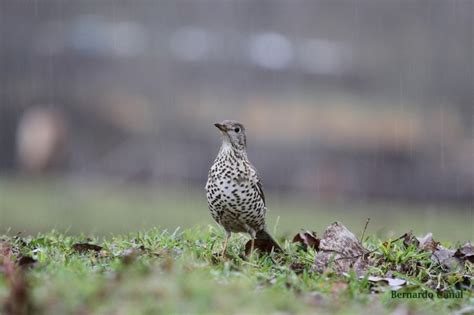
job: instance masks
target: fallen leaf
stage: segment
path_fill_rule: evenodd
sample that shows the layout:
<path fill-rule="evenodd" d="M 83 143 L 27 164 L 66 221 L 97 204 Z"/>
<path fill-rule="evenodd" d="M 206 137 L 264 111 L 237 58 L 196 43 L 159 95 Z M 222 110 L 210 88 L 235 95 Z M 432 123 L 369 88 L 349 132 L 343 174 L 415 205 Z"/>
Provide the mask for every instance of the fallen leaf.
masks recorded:
<path fill-rule="evenodd" d="M 295 235 L 293 239 L 293 243 L 300 243 L 305 250 L 309 247 L 314 248 L 317 252 L 319 249 L 320 239 L 316 238 L 316 233 L 308 231 L 304 231 L 306 232 L 301 232 Z"/>
<path fill-rule="evenodd" d="M 278 247 L 276 247 L 274 242 L 272 240 L 262 239 L 255 239 L 254 242 L 254 250 L 259 250 L 260 252 L 267 253 L 275 252 L 279 251 Z M 245 255 L 249 257 L 252 247 L 252 240 L 250 240 L 246 243 L 245 248 Z"/>
<path fill-rule="evenodd" d="M 87 243 L 77 243 L 72 246 L 72 247 L 74 250 L 80 253 L 85 253 L 89 251 L 93 251 L 98 252 L 102 250 L 102 247 L 98 245 Z"/>
<path fill-rule="evenodd" d="M 474 251 L 470 243 L 467 243 L 457 251 L 451 249 L 445 248 L 438 242 L 433 239 L 432 233 L 429 233 L 424 236 L 416 239 L 419 249 L 432 252 L 431 259 L 433 262 L 438 264 L 446 268 L 450 271 L 456 270 L 462 267 L 460 263 L 465 260 L 474 259 L 469 257 L 474 257 L 473 254 Z M 404 241 L 404 244 L 407 245 L 411 242 L 416 243 L 411 232 L 406 234 Z"/>
<path fill-rule="evenodd" d="M 445 248 L 439 245 L 438 245 L 436 250 L 432 253 L 431 258 L 432 261 L 446 268 L 450 271 L 456 270 L 462 267 L 461 265 L 461 261 L 456 257 L 454 257 L 455 251 L 450 249 Z"/>
<path fill-rule="evenodd" d="M 335 222 L 328 227 L 325 232 L 323 237 L 320 241 L 319 247 L 319 251 L 315 258 L 315 262 L 314 267 L 317 272 L 322 273 L 327 269 L 331 269 L 340 274 L 349 271 L 352 267 L 359 276 L 363 274 L 367 268 L 367 265 L 364 257 L 368 252 L 362 245 L 352 232 L 350 232 L 341 222 Z"/>
<path fill-rule="evenodd" d="M 409 247 L 411 245 L 416 245 L 414 246 L 418 248 L 420 243 L 420 241 L 415 237 L 411 231 L 405 234 L 403 240 L 403 245 L 404 243 L 405 247 Z"/>
<path fill-rule="evenodd" d="M 407 284 L 406 280 L 400 279 L 401 278 L 382 277 L 374 276 L 370 276 L 366 279 L 374 286 L 375 284 L 376 286 L 371 288 L 371 291 L 376 293 L 383 292 L 387 291 L 387 289 L 383 286 L 388 285 L 388 289 L 391 291 L 396 291 L 400 289 Z"/>
<path fill-rule="evenodd" d="M 470 242 L 469 242 L 465 244 L 460 248 L 455 251 L 454 256 L 464 261 L 466 261 L 466 260 L 472 263 L 474 263 L 474 248 Z"/>
<path fill-rule="evenodd" d="M 377 276 L 370 276 L 366 279 L 371 282 L 383 282 L 387 284 L 391 287 L 400 287 L 406 284 L 407 283 L 406 280 L 398 278 L 381 277 Z"/>
<path fill-rule="evenodd" d="M 419 242 L 419 247 L 420 249 L 433 251 L 433 252 L 437 250 L 439 243 L 434 240 L 433 237 L 432 233 L 429 233 L 424 236 L 425 237 L 417 238 L 417 239 Z"/>
<path fill-rule="evenodd" d="M 442 266 L 450 271 L 456 270 L 461 267 L 460 260 L 455 257 L 455 251 L 451 249 L 445 248 L 438 242 L 433 239 L 432 233 L 429 233 L 424 236 L 417 239 L 419 243 L 418 247 L 419 249 L 432 252 L 431 259 L 433 262 Z"/>
<path fill-rule="evenodd" d="M 474 289 L 474 285 L 472 281 L 474 278 L 473 276 L 467 275 L 463 275 L 462 278 L 462 280 L 456 283 L 456 288 L 460 290 L 468 290 L 473 291 Z"/>

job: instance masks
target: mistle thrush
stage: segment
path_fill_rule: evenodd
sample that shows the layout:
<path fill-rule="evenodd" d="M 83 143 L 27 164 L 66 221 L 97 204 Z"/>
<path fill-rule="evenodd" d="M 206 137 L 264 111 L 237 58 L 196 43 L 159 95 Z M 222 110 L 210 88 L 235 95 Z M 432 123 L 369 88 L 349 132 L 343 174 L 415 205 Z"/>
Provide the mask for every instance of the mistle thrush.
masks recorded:
<path fill-rule="evenodd" d="M 210 211 L 214 220 L 225 229 L 226 233 L 222 254 L 225 255 L 227 244 L 232 232 L 244 232 L 249 233 L 252 239 L 252 249 L 256 238 L 270 241 L 275 249 L 281 249 L 266 230 L 265 217 L 267 208 L 261 182 L 254 167 L 250 162 L 247 155 L 245 128 L 240 122 L 227 120 L 214 125 L 220 130 L 222 137 L 222 146 L 208 174 L 208 180 L 206 185 L 207 199 Z"/>

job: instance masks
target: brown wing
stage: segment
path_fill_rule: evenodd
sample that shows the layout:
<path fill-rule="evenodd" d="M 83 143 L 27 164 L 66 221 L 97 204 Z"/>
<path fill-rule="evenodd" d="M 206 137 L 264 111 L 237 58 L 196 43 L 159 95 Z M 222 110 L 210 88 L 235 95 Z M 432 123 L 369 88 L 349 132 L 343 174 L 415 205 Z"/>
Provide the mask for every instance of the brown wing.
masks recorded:
<path fill-rule="evenodd" d="M 248 161 L 249 169 L 249 179 L 252 184 L 252 186 L 258 193 L 260 197 L 263 201 L 265 208 L 266 206 L 266 202 L 262 183 L 258 175 L 258 173 L 255 167 L 249 162 Z"/>
<path fill-rule="evenodd" d="M 262 199 L 264 204 L 265 207 L 266 205 L 265 197 L 262 184 L 260 180 L 261 179 L 257 179 L 256 186 L 257 191 L 259 195 Z"/>

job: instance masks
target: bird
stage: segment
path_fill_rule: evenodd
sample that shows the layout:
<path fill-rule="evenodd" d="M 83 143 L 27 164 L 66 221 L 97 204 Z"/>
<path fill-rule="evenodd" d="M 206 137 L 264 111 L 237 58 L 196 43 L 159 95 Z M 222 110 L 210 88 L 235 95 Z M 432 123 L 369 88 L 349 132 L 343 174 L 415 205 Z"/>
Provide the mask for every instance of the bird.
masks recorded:
<path fill-rule="evenodd" d="M 222 144 L 218 154 L 209 170 L 207 182 L 205 187 L 208 205 L 212 217 L 219 225 L 223 227 L 226 233 L 221 256 L 225 256 L 227 245 L 232 233 L 249 233 L 252 239 L 251 252 L 254 248 L 255 239 L 268 241 L 275 250 L 282 250 L 278 244 L 267 231 L 265 220 L 267 208 L 262 183 L 255 168 L 248 159 L 247 151 L 246 130 L 242 123 L 232 120 L 226 120 L 213 124 L 221 132 Z"/>

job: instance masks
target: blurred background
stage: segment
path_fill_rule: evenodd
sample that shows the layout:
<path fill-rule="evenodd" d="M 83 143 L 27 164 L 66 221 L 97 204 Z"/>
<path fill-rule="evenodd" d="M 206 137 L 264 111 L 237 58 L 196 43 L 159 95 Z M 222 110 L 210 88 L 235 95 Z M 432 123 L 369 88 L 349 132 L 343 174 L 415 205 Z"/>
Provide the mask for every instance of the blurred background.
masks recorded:
<path fill-rule="evenodd" d="M 237 119 L 247 126 L 250 159 L 260 172 L 268 200 L 269 227 L 281 235 L 293 234 L 304 228 L 321 232 L 331 221 L 340 220 L 359 233 L 370 216 L 369 233 L 394 234 L 412 230 L 417 234 L 431 232 L 446 240 L 473 240 L 474 233 L 474 2 L 468 0 L 364 1 L 181 1 L 126 1 L 2 0 L 0 4 L 0 232 L 31 233 L 53 229 L 104 235 L 158 226 L 169 229 L 213 224 L 207 209 L 204 188 L 208 170 L 220 147 L 220 138 L 212 123 L 226 119 Z"/>

